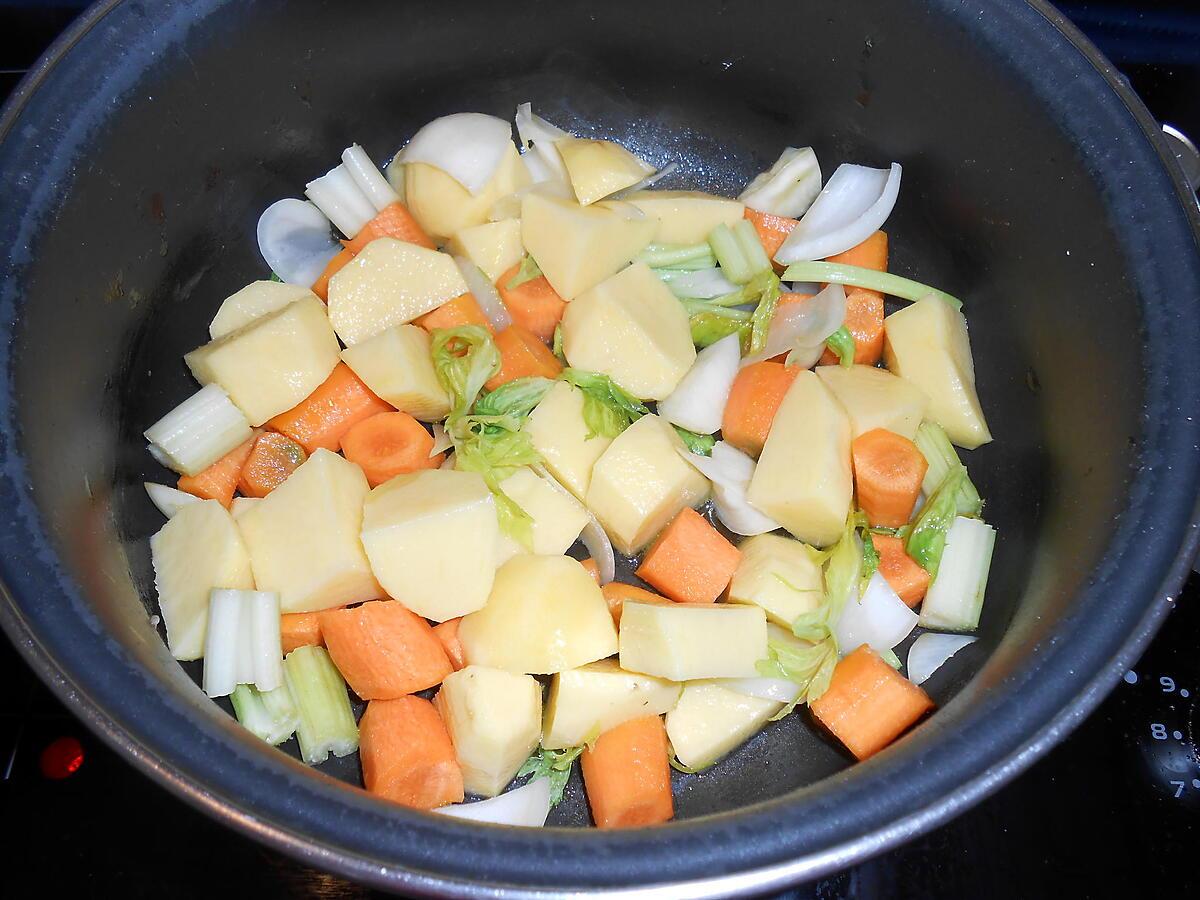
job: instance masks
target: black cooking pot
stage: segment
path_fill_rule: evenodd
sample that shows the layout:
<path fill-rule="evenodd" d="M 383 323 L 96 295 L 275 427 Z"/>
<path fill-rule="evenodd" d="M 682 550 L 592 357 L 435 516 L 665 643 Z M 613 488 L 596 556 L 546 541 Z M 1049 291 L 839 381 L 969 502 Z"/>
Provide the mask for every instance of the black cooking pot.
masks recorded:
<path fill-rule="evenodd" d="M 488 894 L 655 885 L 668 897 L 762 889 L 837 869 L 938 824 L 1011 778 L 1085 717 L 1154 633 L 1193 553 L 1200 438 L 1200 270 L 1195 209 L 1148 114 L 1098 53 L 1047 5 L 1006 0 L 820 0 L 743 3 L 236 2 L 101 2 L 64 35 L 11 99 L 0 123 L 0 331 L 0 570 L 6 590 L 0 621 L 31 664 L 80 717 L 146 772 L 213 816 L 317 866 L 404 891 Z M 797 715 L 774 725 L 707 774 L 675 777 L 679 822 L 635 833 L 490 828 L 404 810 L 345 787 L 359 778 L 354 758 L 314 771 L 264 746 L 204 697 L 149 623 L 155 608 L 146 538 L 161 524 L 140 483 L 165 477 L 146 456 L 139 432 L 194 388 L 179 357 L 206 339 L 206 323 L 222 297 L 266 272 L 253 237 L 258 212 L 328 168 L 345 145 L 358 140 L 381 162 L 430 117 L 464 109 L 507 115 L 524 99 L 552 121 L 582 133 L 616 137 L 655 163 L 680 162 L 676 184 L 732 194 L 786 145 L 814 145 L 828 172 L 840 161 L 905 164 L 904 188 L 890 223 L 895 268 L 966 298 L 982 400 L 997 439 L 968 460 L 1000 534 L 979 641 L 928 684 L 943 709 L 893 748 L 856 767 Z M 585 823 L 586 808 L 576 783 L 552 822 Z"/>

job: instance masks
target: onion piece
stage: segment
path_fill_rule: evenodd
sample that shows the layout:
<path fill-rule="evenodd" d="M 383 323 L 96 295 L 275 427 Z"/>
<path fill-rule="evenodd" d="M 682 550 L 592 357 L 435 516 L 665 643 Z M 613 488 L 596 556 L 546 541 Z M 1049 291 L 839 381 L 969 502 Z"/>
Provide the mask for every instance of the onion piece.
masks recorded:
<path fill-rule="evenodd" d="M 482 311 L 497 333 L 509 327 L 512 323 L 512 319 L 495 286 L 473 261 L 461 256 L 452 257 L 461 273 L 470 293 L 474 296 Z"/>
<path fill-rule="evenodd" d="M 745 497 L 756 466 L 753 459 L 726 442 L 719 441 L 714 445 L 711 457 L 704 457 L 679 448 L 679 454 L 713 483 L 714 510 L 718 518 L 732 533 L 748 536 L 770 532 L 780 528 L 779 524 L 751 505 Z"/>
<path fill-rule="evenodd" d="M 672 161 L 662 168 L 631 186 L 618 191 L 611 195 L 606 199 L 623 199 L 634 193 L 648 188 L 675 171 L 679 168 L 678 164 Z"/>
<path fill-rule="evenodd" d="M 777 309 L 772 319 L 763 351 L 742 359 L 743 366 L 771 358 L 790 351 L 798 351 L 796 361 L 789 357 L 788 364 L 798 364 L 807 369 L 819 359 L 826 339 L 844 324 L 846 309 L 845 289 L 839 284 L 832 284 L 814 296 L 802 302 L 787 304 Z M 803 362 L 814 353 L 811 362 Z"/>
<path fill-rule="evenodd" d="M 861 243 L 882 227 L 895 205 L 900 185 L 902 170 L 898 163 L 892 163 L 890 169 L 878 169 L 848 164 L 841 165 L 776 253 L 775 259 L 782 263 L 823 259 L 845 251 Z"/>
<path fill-rule="evenodd" d="M 713 267 L 681 272 L 677 274 L 672 273 L 669 278 L 664 279 L 672 293 L 678 298 L 693 299 L 707 299 L 726 295 L 737 291 L 742 287 L 729 281 L 720 267 Z"/>
<path fill-rule="evenodd" d="M 519 104 L 515 114 L 515 122 L 523 155 L 535 154 L 539 163 L 525 162 L 535 182 L 543 181 L 558 181 L 570 187 L 570 179 L 565 165 L 554 143 L 559 140 L 573 135 L 532 113 L 530 102 Z M 534 174 L 536 169 L 542 177 Z"/>
<path fill-rule="evenodd" d="M 439 468 L 443 470 L 455 470 L 456 462 L 455 452 L 450 452 Z"/>
<path fill-rule="evenodd" d="M 765 678 L 716 679 L 714 683 L 726 689 L 749 697 L 789 704 L 795 701 L 799 695 L 801 688 L 797 683 L 787 679 Z"/>
<path fill-rule="evenodd" d="M 433 445 L 427 457 L 432 458 L 443 451 L 449 449 L 453 446 L 452 440 L 440 422 L 434 422 L 431 426 L 431 430 L 433 438 Z"/>
<path fill-rule="evenodd" d="M 257 225 L 257 238 L 260 254 L 274 273 L 285 283 L 306 287 L 310 287 L 323 272 L 330 259 L 343 249 L 331 234 L 331 223 L 316 205 L 310 202 L 290 198 L 276 201 L 261 214 Z"/>
<path fill-rule="evenodd" d="M 934 674 L 942 665 L 961 649 L 975 642 L 978 638 L 971 636 L 926 632 L 916 638 L 909 650 L 907 665 L 908 677 L 916 684 L 921 684 Z"/>
<path fill-rule="evenodd" d="M 328 173 L 306 184 L 305 194 L 320 210 L 348 238 L 353 238 L 376 213 L 375 207 L 359 187 L 349 171 L 344 165 L 338 165 Z"/>
<path fill-rule="evenodd" d="M 658 403 L 657 413 L 667 421 L 698 434 L 712 434 L 720 429 L 724 410 L 733 383 L 738 373 L 741 356 L 739 335 L 732 334 L 715 342 L 698 353 L 692 366 L 670 395 Z"/>
<path fill-rule="evenodd" d="M 433 120 L 418 130 L 396 158 L 403 164 L 419 162 L 439 168 L 457 181 L 473 195 L 478 195 L 491 179 L 511 144 L 512 126 L 498 117 L 477 113 L 456 113 Z"/>
<path fill-rule="evenodd" d="M 794 218 L 801 216 L 809 209 L 821 191 L 822 176 L 815 152 L 811 147 L 799 148 L 787 147 L 768 171 L 761 173 L 752 180 L 737 198 L 750 208 L 765 213 Z"/>
<path fill-rule="evenodd" d="M 377 211 L 381 211 L 389 205 L 401 199 L 360 145 L 354 143 L 341 154 L 343 164 L 364 196 L 370 201 Z"/>
<path fill-rule="evenodd" d="M 150 499 L 163 515 L 170 519 L 183 507 L 192 503 L 200 501 L 200 497 L 165 485 L 151 482 L 145 482 L 144 487 Z"/>
<path fill-rule="evenodd" d="M 856 599 L 853 593 L 846 603 L 833 629 L 841 653 L 845 655 L 866 643 L 877 652 L 889 651 L 905 639 L 917 625 L 918 615 L 900 599 L 881 573 L 876 570 L 861 597 Z"/>
<path fill-rule="evenodd" d="M 533 780 L 524 785 L 492 798 L 475 802 L 454 804 L 433 809 L 434 813 L 456 818 L 501 825 L 528 827 L 540 827 L 544 825 L 550 811 L 551 784 L 549 778 L 541 777 Z"/>

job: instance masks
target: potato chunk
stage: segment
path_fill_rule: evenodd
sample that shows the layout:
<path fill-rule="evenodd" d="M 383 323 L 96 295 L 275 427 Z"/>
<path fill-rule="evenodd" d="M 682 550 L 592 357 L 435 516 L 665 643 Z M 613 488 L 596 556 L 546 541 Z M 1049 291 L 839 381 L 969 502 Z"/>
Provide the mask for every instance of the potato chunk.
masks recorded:
<path fill-rule="evenodd" d="M 373 575 L 359 538 L 368 483 L 360 468 L 328 450 L 318 449 L 277 488 L 239 515 L 237 523 L 247 544 L 258 590 L 279 592 L 282 612 L 307 612 L 338 607 L 382 597 L 384 593 Z"/>
<path fill-rule="evenodd" d="M 426 422 L 441 421 L 450 412 L 450 401 L 435 372 L 430 353 L 431 338 L 428 332 L 416 325 L 406 324 L 391 327 L 341 352 L 341 358 L 374 393 L 396 408 Z"/>
<path fill-rule="evenodd" d="M 745 206 L 739 201 L 694 191 L 642 190 L 629 195 L 626 199 L 658 224 L 652 241 L 659 244 L 693 244 L 706 241 L 712 230 L 722 224 L 733 226 L 744 217 Z"/>
<path fill-rule="evenodd" d="M 519 262 L 524 254 L 524 247 L 521 240 L 521 224 L 519 219 L 506 219 L 470 226 L 455 233 L 446 246 L 447 252 L 467 258 L 483 271 L 489 281 L 495 283 L 499 276 Z"/>
<path fill-rule="evenodd" d="M 649 244 L 656 225 L 636 208 L 625 203 L 603 202 L 584 207 L 575 202 L 531 192 L 523 198 L 521 207 L 522 241 L 555 291 L 565 300 L 570 300 L 622 269 Z"/>
<path fill-rule="evenodd" d="M 821 567 L 812 548 L 801 542 L 775 534 L 762 534 L 743 541 L 739 546 L 742 556 L 729 587 L 729 602 L 760 606 L 771 621 L 788 627 L 799 616 L 817 609 L 823 599 L 823 581 Z"/>
<path fill-rule="evenodd" d="M 506 533 L 500 532 L 496 563 L 500 565 L 516 554 L 529 552 L 542 555 L 562 555 L 571 547 L 589 520 L 587 512 L 579 502 L 561 487 L 551 484 L 528 468 L 522 468 L 501 482 L 500 488 L 532 518 L 532 548 L 528 549 Z"/>
<path fill-rule="evenodd" d="M 468 662 L 529 674 L 553 674 L 613 655 L 617 650 L 617 634 L 601 590 L 578 561 L 564 556 L 519 555 L 506 562 L 495 574 L 495 581 L 486 607 L 463 618 L 458 632 Z"/>
<path fill-rule="evenodd" d="M 407 323 L 468 290 L 457 266 L 449 255 L 385 236 L 370 242 L 355 258 L 332 277 L 329 284 L 329 318 L 343 343 L 351 347 L 390 327 Z"/>
<path fill-rule="evenodd" d="M 816 374 L 844 407 L 850 420 L 852 439 L 877 428 L 888 429 L 913 441 L 925 413 L 928 402 L 923 391 L 905 379 L 873 366 L 858 365 L 848 368 L 831 365 L 817 367 Z"/>
<path fill-rule="evenodd" d="M 665 284 L 643 263 L 635 263 L 578 296 L 566 309 L 562 322 L 563 352 L 572 366 L 609 375 L 615 382 L 638 398 L 660 400 L 669 396 L 689 370 L 696 359 L 687 313 Z"/>
<path fill-rule="evenodd" d="M 953 443 L 969 450 L 992 440 L 976 391 L 974 367 L 965 316 L 935 296 L 928 296 L 886 317 L 884 355 L 887 367 L 894 374 L 903 377 L 922 390 L 929 400 L 927 417 L 941 425 Z"/>
<path fill-rule="evenodd" d="M 387 593 L 421 616 L 440 622 L 478 610 L 487 602 L 495 571 L 495 555 L 499 532 L 493 498 L 480 475 L 470 472 L 435 469 L 400 475 L 372 490 L 363 505 L 362 542 L 376 577 Z"/>
<path fill-rule="evenodd" d="M 207 625 L 210 592 L 214 588 L 242 590 L 254 590 L 255 584 L 247 551 L 234 520 L 217 500 L 205 500 L 185 505 L 149 540 L 160 612 L 166 629 L 168 646 L 172 655 L 179 660 L 195 660 L 203 656 Z"/>
<path fill-rule="evenodd" d="M 642 417 L 618 436 L 593 466 L 585 504 L 599 519 L 619 553 L 635 555 L 683 508 L 698 505 L 707 495 L 710 483 L 679 455 L 684 444 L 668 423 L 656 415 L 651 414 Z"/>
<path fill-rule="evenodd" d="M 757 677 L 756 662 L 767 657 L 767 628 L 765 615 L 761 607 L 719 603 L 651 603 L 627 599 L 623 604 L 620 625 L 620 664 L 624 669 L 678 681 L 708 678 Z"/>
<path fill-rule="evenodd" d="M 654 167 L 644 162 L 620 145 L 612 141 L 577 138 L 566 138 L 555 142 L 554 146 L 560 153 L 579 203 L 585 206 L 638 183 L 654 172 Z"/>
<path fill-rule="evenodd" d="M 313 295 L 309 288 L 272 281 L 260 280 L 251 283 L 224 300 L 209 327 L 210 337 L 215 340 L 241 328 L 258 318 L 282 308 L 290 303 Z"/>
<path fill-rule="evenodd" d="M 436 167 L 422 163 L 411 163 L 400 166 L 389 166 L 388 177 L 392 183 L 402 182 L 406 205 L 422 228 L 436 241 L 444 241 L 466 228 L 486 223 L 494 203 L 530 184 L 530 176 L 516 149 L 513 145 L 507 149 L 490 181 L 478 194 L 473 195 L 455 179 Z"/>
<path fill-rule="evenodd" d="M 561 672 L 552 678 L 544 717 L 542 746 L 548 749 L 560 749 L 579 745 L 629 720 L 648 715 L 660 715 L 674 707 L 680 693 L 680 684 L 651 676 L 625 671 L 613 660 L 602 660 L 582 667 Z"/>
<path fill-rule="evenodd" d="M 462 772 L 465 791 L 491 798 L 502 792 L 537 745 L 541 728 L 541 685 L 531 676 L 475 665 L 468 666 L 446 677 L 434 701 L 451 737 Z"/>
<path fill-rule="evenodd" d="M 690 768 L 701 769 L 711 765 L 735 749 L 755 734 L 783 707 L 783 703 L 746 696 L 710 682 L 696 682 L 685 686 L 675 707 L 667 714 L 665 722 L 669 739 L 679 761 Z"/>
<path fill-rule="evenodd" d="M 326 379 L 338 362 L 340 348 L 323 305 L 315 295 L 310 295 L 253 320 L 241 328 L 188 353 L 184 360 L 200 384 L 218 383 L 246 416 L 251 425 L 257 426 L 298 404 Z"/>
<path fill-rule="evenodd" d="M 848 416 L 838 401 L 813 372 L 805 371 L 798 375 L 782 401 L 774 419 L 747 494 L 750 503 L 778 522 L 799 539 L 819 547 L 833 544 L 841 535 L 849 509 L 853 491 L 850 454 L 851 430 Z"/>
<path fill-rule="evenodd" d="M 611 444 L 613 439 L 600 435 L 592 435 L 583 417 L 583 392 L 566 382 L 558 382 L 543 398 L 531 414 L 524 429 L 530 436 L 535 448 L 543 458 L 547 468 L 555 478 L 579 499 L 586 497 L 594 464 Z"/>

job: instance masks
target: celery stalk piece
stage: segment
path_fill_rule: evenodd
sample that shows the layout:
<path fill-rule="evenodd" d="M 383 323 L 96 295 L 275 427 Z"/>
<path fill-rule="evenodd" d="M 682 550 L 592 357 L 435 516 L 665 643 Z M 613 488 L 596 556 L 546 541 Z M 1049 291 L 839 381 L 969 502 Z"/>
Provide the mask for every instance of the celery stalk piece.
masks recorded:
<path fill-rule="evenodd" d="M 914 441 L 929 464 L 922 486 L 924 493 L 928 497 L 935 491 L 950 470 L 961 463 L 958 453 L 939 424 L 928 421 L 921 423 Z M 978 516 L 982 508 L 982 500 L 971 480 L 967 476 L 958 496 L 957 505 L 957 514 L 967 516 Z"/>
<path fill-rule="evenodd" d="M 814 261 L 793 263 L 784 272 L 782 280 L 789 282 L 814 282 L 835 283 L 874 290 L 914 302 L 932 294 L 957 309 L 962 309 L 962 301 L 949 294 L 919 282 L 889 273 L 841 263 Z"/>
<path fill-rule="evenodd" d="M 750 221 L 742 219 L 731 229 L 749 265 L 752 275 L 756 275 L 761 272 L 772 270 L 772 264 L 763 247 L 756 230 Z"/>
<path fill-rule="evenodd" d="M 922 604 L 919 624 L 924 627 L 944 631 L 971 631 L 977 628 L 983 604 L 996 536 L 995 529 L 978 519 L 961 517 L 955 518 L 946 536 L 945 547 L 938 572 Z"/>
<path fill-rule="evenodd" d="M 302 646 L 288 654 L 283 665 L 286 684 L 296 704 L 298 716 L 296 733 L 303 761 L 311 765 L 326 761 L 330 752 L 341 758 L 358 750 L 359 734 L 344 680 L 324 648 L 315 646 Z"/>
<path fill-rule="evenodd" d="M 195 475 L 250 438 L 252 430 L 246 417 L 219 385 L 209 384 L 185 400 L 143 433 L 150 443 L 152 455 L 159 461 L 182 474 Z"/>
<path fill-rule="evenodd" d="M 640 253 L 636 261 L 644 262 L 652 269 L 691 269 L 710 268 L 716 266 L 716 259 L 709 244 L 706 242 L 692 245 L 677 245 L 651 244 Z"/>
<path fill-rule="evenodd" d="M 708 241 L 721 268 L 729 280 L 738 284 L 744 284 L 752 278 L 755 272 L 751 262 L 736 235 L 728 225 L 721 223 L 710 233 Z"/>
<path fill-rule="evenodd" d="M 239 685 L 231 695 L 231 701 L 238 719 L 245 728 L 274 747 L 289 739 L 295 731 L 299 721 L 298 711 L 286 683 L 271 691 L 262 692 L 250 685 Z"/>

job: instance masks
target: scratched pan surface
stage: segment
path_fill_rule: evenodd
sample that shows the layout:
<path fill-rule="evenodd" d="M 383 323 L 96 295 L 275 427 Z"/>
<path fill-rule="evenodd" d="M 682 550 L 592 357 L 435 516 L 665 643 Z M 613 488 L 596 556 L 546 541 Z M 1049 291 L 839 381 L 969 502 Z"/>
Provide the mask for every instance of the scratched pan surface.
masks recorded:
<path fill-rule="evenodd" d="M 102 3 L 56 47 L 0 123 L 3 382 L 0 386 L 0 569 L 7 591 L 0 621 L 45 679 L 95 728 L 151 775 L 226 822 L 316 864 L 398 890 L 514 893 L 659 884 L 665 896 L 763 888 L 835 868 L 931 827 L 1015 774 L 1090 709 L 1152 632 L 1181 573 L 1196 496 L 1198 271 L 1194 226 L 1144 111 L 1073 32 L 1060 31 L 1050 10 L 1003 2 L 613 3 L 430 3 L 198 2 Z M 161 524 L 139 484 L 165 476 L 146 456 L 140 431 L 194 388 L 180 356 L 203 341 L 213 309 L 232 290 L 266 273 L 253 237 L 259 211 L 329 167 L 342 147 L 357 140 L 381 163 L 425 120 L 459 110 L 508 115 L 525 99 L 551 121 L 582 134 L 616 138 L 655 164 L 680 163 L 669 185 L 733 194 L 785 146 L 814 145 L 828 175 L 839 161 L 906 166 L 900 201 L 889 223 L 894 268 L 966 298 L 980 392 L 996 440 L 968 460 L 1000 533 L 979 643 L 959 654 L 927 685 L 942 710 L 895 747 L 857 768 L 799 714 L 766 730 L 704 775 L 674 777 L 679 822 L 644 833 L 486 829 L 389 807 L 341 784 L 359 781 L 355 757 L 310 770 L 250 738 L 172 661 L 148 619 L 155 609 L 146 538 Z M 551 824 L 574 827 L 589 822 L 580 783 L 573 781 Z"/>

